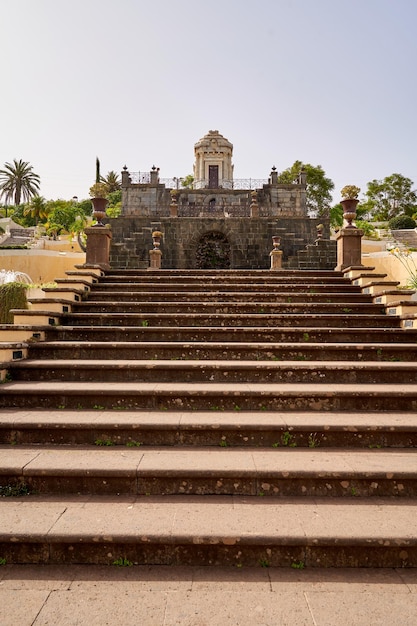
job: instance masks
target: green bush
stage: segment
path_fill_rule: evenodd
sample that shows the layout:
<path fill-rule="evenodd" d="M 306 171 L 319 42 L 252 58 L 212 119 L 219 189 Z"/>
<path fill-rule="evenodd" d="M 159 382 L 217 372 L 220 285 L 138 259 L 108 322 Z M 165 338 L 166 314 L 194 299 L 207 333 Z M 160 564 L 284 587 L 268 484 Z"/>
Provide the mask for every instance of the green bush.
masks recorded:
<path fill-rule="evenodd" d="M 13 309 L 27 309 L 27 302 L 26 293 L 27 285 L 15 282 L 11 282 L 0 285 L 0 324 L 13 324 L 13 315 L 9 312 Z"/>
<path fill-rule="evenodd" d="M 364 235 L 369 238 L 377 238 L 377 235 L 375 227 L 373 224 L 367 221 L 363 220 L 355 220 L 355 225 L 364 232 Z"/>
<path fill-rule="evenodd" d="M 399 215 L 392 218 L 389 222 L 389 227 L 391 230 L 408 229 L 413 229 L 416 227 L 416 223 L 414 219 L 407 215 Z"/>

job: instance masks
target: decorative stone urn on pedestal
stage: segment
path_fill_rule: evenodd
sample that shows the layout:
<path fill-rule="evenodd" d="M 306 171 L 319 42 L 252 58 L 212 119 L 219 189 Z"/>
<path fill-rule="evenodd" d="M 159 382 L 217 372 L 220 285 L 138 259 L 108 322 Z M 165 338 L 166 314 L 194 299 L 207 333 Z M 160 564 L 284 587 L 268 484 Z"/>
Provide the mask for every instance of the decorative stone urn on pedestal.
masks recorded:
<path fill-rule="evenodd" d="M 356 217 L 356 208 L 359 202 L 358 197 L 360 190 L 361 189 L 354 185 L 347 185 L 341 190 L 341 194 L 343 198 L 340 203 L 343 208 L 343 217 L 347 222 L 346 228 L 355 228 L 357 227 L 351 223 Z"/>
<path fill-rule="evenodd" d="M 337 248 L 337 263 L 336 270 L 341 271 L 349 267 L 362 267 L 361 252 L 361 239 L 363 235 L 363 231 L 359 229 L 352 223 L 356 216 L 356 208 L 359 201 L 358 198 L 360 188 L 353 185 L 347 185 L 340 191 L 343 198 L 340 203 L 344 211 L 343 216 L 348 225 L 344 227 L 336 234 Z"/>
<path fill-rule="evenodd" d="M 107 193 L 107 187 L 105 183 L 95 183 L 90 189 L 91 200 L 93 207 L 93 217 L 97 220 L 97 224 L 95 226 L 102 227 L 105 225 L 101 222 L 106 215 L 106 208 L 108 204 L 108 201 L 106 197 Z"/>

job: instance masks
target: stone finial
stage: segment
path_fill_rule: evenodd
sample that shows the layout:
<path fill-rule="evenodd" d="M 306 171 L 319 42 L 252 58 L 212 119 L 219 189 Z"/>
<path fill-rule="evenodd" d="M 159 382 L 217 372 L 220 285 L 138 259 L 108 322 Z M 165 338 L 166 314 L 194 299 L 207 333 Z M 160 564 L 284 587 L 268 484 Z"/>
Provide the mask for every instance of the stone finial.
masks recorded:
<path fill-rule="evenodd" d="M 126 164 L 123 168 L 122 173 L 122 180 L 121 184 L 122 188 L 125 188 L 130 186 L 131 182 L 130 175 L 127 167 Z"/>
<path fill-rule="evenodd" d="M 154 165 L 153 164 L 150 174 L 150 184 L 156 185 L 159 184 L 159 168 L 158 168 Z"/>
<path fill-rule="evenodd" d="M 258 218 L 259 216 L 259 207 L 257 199 L 257 191 L 255 190 L 254 189 L 251 193 L 250 215 L 251 218 Z"/>
<path fill-rule="evenodd" d="M 178 190 L 175 189 L 170 191 L 171 198 L 170 207 L 170 217 L 178 217 Z"/>

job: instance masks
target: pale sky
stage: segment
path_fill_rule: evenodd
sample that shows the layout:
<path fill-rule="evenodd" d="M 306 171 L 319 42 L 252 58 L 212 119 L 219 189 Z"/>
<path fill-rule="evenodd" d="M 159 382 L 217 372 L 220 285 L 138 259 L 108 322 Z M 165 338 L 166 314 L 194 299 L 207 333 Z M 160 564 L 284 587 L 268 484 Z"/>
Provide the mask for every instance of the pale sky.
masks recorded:
<path fill-rule="evenodd" d="M 110 170 L 149 171 L 153 164 L 160 168 L 161 178 L 181 177 L 193 172 L 194 143 L 214 128 L 233 143 L 234 178 L 267 178 L 273 165 L 281 172 L 298 159 L 322 167 L 335 184 L 335 202 L 343 185 L 356 183 L 364 192 L 368 181 L 398 172 L 412 179 L 417 187 L 417 1 L 409 0 L 0 0 L 1 38 L 0 167 L 16 158 L 29 162 L 41 179 L 41 195 L 48 199 L 86 198 L 95 178 L 95 160 L 98 155 L 103 176 Z"/>

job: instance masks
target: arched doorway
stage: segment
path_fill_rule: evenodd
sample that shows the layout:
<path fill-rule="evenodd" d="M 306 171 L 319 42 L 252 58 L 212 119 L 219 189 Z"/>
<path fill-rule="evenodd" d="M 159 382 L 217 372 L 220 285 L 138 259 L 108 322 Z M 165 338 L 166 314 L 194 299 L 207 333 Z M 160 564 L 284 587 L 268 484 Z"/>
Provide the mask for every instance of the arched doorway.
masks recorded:
<path fill-rule="evenodd" d="M 196 265 L 197 269 L 230 269 L 230 244 L 226 236 L 220 232 L 209 232 L 202 236 L 198 243 L 196 253 Z"/>

